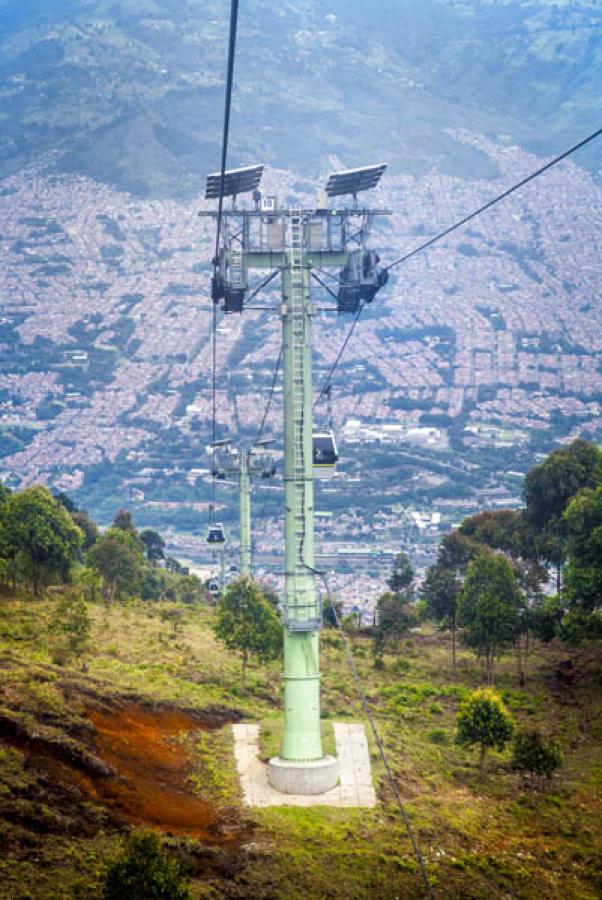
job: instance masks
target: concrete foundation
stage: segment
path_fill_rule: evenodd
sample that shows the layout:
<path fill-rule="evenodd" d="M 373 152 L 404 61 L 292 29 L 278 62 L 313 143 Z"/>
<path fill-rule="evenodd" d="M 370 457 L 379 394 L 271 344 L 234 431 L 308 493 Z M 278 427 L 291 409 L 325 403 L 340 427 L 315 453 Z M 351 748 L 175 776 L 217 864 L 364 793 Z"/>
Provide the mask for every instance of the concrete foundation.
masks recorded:
<path fill-rule="evenodd" d="M 339 775 L 339 767 L 337 759 L 332 756 L 327 756 L 320 760 L 308 762 L 299 762 L 289 761 L 278 758 L 273 758 L 268 762 L 267 777 L 270 786 L 281 793 L 295 795 L 312 795 L 323 794 L 337 786 Z"/>
<path fill-rule="evenodd" d="M 236 763 L 240 779 L 244 803 L 251 807 L 289 806 L 308 807 L 318 806 L 341 807 L 375 807 L 376 797 L 372 782 L 370 758 L 364 727 L 361 723 L 333 723 L 339 771 L 337 784 L 329 790 L 318 794 L 292 794 L 276 790 L 268 781 L 269 766 L 260 760 L 259 753 L 259 724 L 240 723 L 232 725 Z"/>

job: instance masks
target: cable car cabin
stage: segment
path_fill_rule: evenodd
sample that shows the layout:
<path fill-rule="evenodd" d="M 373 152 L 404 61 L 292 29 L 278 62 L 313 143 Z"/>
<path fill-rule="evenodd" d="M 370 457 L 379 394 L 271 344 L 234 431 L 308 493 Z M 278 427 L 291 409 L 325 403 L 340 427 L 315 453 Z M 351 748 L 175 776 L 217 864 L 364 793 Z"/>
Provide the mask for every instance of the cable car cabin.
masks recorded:
<path fill-rule="evenodd" d="M 207 544 L 220 545 L 225 543 L 225 537 L 223 527 L 220 523 L 214 523 L 209 526 L 209 529 L 207 539 Z"/>
<path fill-rule="evenodd" d="M 269 479 L 275 476 L 277 466 L 275 460 L 266 460 L 262 462 L 261 477 L 263 479 Z"/>
<path fill-rule="evenodd" d="M 205 581 L 205 586 L 208 591 L 215 597 L 219 594 L 220 589 L 220 585 L 218 579 L 214 578 L 210 578 Z"/>
<path fill-rule="evenodd" d="M 357 312 L 361 301 L 372 302 L 376 294 L 388 281 L 388 274 L 386 270 L 379 267 L 379 257 L 377 253 L 371 250 L 362 252 L 358 250 L 350 253 L 346 264 L 339 274 L 339 286 L 337 294 L 337 308 L 339 313 L 349 312 L 353 313 Z"/>
<path fill-rule="evenodd" d="M 224 293 L 224 313 L 242 313 L 244 301 L 245 293 L 244 289 L 226 287 Z"/>
<path fill-rule="evenodd" d="M 317 432 L 313 434 L 313 472 L 314 478 L 327 478 L 333 476 L 335 473 L 338 456 L 337 448 L 334 434 L 331 430 L 323 432 Z"/>

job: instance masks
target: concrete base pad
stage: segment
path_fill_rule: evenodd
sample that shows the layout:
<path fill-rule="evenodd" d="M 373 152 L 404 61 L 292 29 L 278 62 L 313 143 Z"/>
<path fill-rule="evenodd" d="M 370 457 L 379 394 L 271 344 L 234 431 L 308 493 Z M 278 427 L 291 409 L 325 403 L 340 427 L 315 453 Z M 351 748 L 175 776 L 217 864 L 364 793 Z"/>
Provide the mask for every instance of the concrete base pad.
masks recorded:
<path fill-rule="evenodd" d="M 272 758 L 269 762 L 267 772 L 267 779 L 271 787 L 282 793 L 296 795 L 311 795 L 322 794 L 337 786 L 339 769 L 337 758 L 331 756 L 327 756 L 318 761 L 301 763 L 288 761 L 278 758 Z"/>
<path fill-rule="evenodd" d="M 273 787 L 268 780 L 268 766 L 259 759 L 259 726 L 255 724 L 237 724 L 232 726 L 234 735 L 236 759 L 245 805 L 259 807 L 289 805 L 305 807 L 323 805 L 334 807 L 375 807 L 376 797 L 372 782 L 370 761 L 364 726 L 360 724 L 348 724 L 334 723 L 334 730 L 340 783 L 321 794 L 299 794 L 283 793 Z"/>

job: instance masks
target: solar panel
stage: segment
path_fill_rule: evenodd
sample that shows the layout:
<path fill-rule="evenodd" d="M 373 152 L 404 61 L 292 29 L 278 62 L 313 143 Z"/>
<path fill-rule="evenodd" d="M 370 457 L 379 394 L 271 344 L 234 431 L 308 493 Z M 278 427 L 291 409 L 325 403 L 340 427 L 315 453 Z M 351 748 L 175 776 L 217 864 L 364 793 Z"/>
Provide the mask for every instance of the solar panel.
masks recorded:
<path fill-rule="evenodd" d="M 252 191 L 258 188 L 263 172 L 263 165 L 256 165 L 229 170 L 226 170 L 224 177 L 223 196 L 233 196 Z M 220 195 L 220 190 L 221 172 L 207 175 L 205 199 L 218 199 Z"/>
<path fill-rule="evenodd" d="M 326 187 L 326 192 L 330 197 L 348 194 L 355 195 L 361 191 L 373 188 L 377 185 L 387 166 L 386 164 L 381 164 L 373 166 L 355 169 L 346 170 L 336 173 L 330 175 Z"/>

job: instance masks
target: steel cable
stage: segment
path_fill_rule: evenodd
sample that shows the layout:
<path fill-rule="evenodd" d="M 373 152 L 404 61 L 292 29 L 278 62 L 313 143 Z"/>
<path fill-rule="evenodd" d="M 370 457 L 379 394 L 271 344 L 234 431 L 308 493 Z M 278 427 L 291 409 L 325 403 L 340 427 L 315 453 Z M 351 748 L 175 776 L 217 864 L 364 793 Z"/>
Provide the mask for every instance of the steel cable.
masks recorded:
<path fill-rule="evenodd" d="M 238 0 L 231 0 L 227 70 L 223 128 L 221 152 L 220 187 L 216 227 L 215 250 L 213 264 L 214 280 L 217 274 L 217 269 L 223 209 L 223 197 L 228 147 L 232 93 L 233 78 L 236 44 L 238 12 Z M 217 320 L 218 311 L 217 302 L 213 299 L 212 336 L 212 446 L 215 447 L 217 432 Z M 212 520 L 215 512 L 216 498 L 216 478 L 212 477 L 212 495 L 211 516 Z"/>
<path fill-rule="evenodd" d="M 539 168 L 488 202 L 454 224 L 385 267 L 385 271 L 389 271 L 431 246 L 476 217 L 492 207 L 513 193 L 577 151 L 595 139 L 602 135 L 602 127 L 596 131 L 544 165 Z"/>

